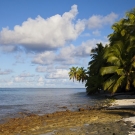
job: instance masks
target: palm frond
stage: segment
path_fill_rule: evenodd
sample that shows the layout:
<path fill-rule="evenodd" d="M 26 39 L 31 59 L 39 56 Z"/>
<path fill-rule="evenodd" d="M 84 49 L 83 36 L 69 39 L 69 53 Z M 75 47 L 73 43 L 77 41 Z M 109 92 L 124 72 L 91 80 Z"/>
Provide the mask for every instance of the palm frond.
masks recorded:
<path fill-rule="evenodd" d="M 124 81 L 126 77 L 126 76 L 123 75 L 118 79 L 117 80 L 113 87 L 112 92 L 113 93 L 115 93 L 122 84 Z"/>
<path fill-rule="evenodd" d="M 133 60 L 132 65 L 135 69 L 135 61 L 134 62 Z"/>
<path fill-rule="evenodd" d="M 119 75 L 125 75 L 124 69 L 116 69 L 116 73 Z"/>
<path fill-rule="evenodd" d="M 116 76 L 118 75 L 114 75 L 112 76 L 103 83 L 103 89 L 106 90 L 111 89 L 112 86 L 113 88 L 113 85 L 118 77 Z"/>
<path fill-rule="evenodd" d="M 118 69 L 118 66 L 109 66 L 107 67 L 103 67 L 100 69 L 100 73 L 102 76 L 107 74 L 111 74 L 116 72 L 116 69 Z"/>

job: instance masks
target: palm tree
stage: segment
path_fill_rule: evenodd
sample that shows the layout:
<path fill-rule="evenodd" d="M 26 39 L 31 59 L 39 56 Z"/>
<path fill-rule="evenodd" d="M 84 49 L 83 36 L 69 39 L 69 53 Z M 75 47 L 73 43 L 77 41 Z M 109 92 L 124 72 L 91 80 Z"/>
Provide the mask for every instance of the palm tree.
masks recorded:
<path fill-rule="evenodd" d="M 104 58 L 108 64 L 108 65 L 105 66 L 101 68 L 100 72 L 102 76 L 104 76 L 109 75 L 109 76 L 103 84 L 103 86 L 104 90 L 108 90 L 112 92 L 113 93 L 120 89 L 121 88 L 128 90 L 130 90 L 133 85 L 135 88 L 135 7 L 134 9 L 126 13 L 126 18 L 122 19 L 118 22 L 113 25 L 112 28 L 114 31 L 113 33 L 108 36 L 110 41 L 110 47 L 106 50 L 104 54 Z"/>
<path fill-rule="evenodd" d="M 92 60 L 89 63 L 88 71 L 89 75 L 88 79 L 85 86 L 86 86 L 86 90 L 88 94 L 95 93 L 99 91 L 99 89 L 102 89 L 102 84 L 101 86 L 103 79 L 103 78 L 99 73 L 101 67 L 105 64 L 105 60 L 103 58 L 104 51 L 107 46 L 105 47 L 103 47 L 102 43 L 98 43 L 100 44 L 97 44 L 97 47 L 91 50 L 91 54 L 90 55 Z"/>
<path fill-rule="evenodd" d="M 105 90 L 107 90 L 113 92 L 111 93 L 115 93 L 119 88 L 125 88 L 126 90 L 130 90 L 131 85 L 134 85 L 135 87 L 135 57 L 133 51 L 132 53 L 132 49 L 135 50 L 135 46 L 132 46 L 132 43 L 131 45 L 129 40 L 124 41 L 121 40 L 113 42 L 113 45 L 108 48 L 104 54 L 104 60 L 105 58 L 108 64 L 107 66 L 101 68 L 100 72 L 102 76 L 106 75 L 110 75 L 109 76 L 103 84 L 104 91 Z"/>
<path fill-rule="evenodd" d="M 79 82 L 82 81 L 82 83 L 87 80 L 87 76 L 88 78 L 87 74 L 86 69 L 83 68 L 85 67 L 80 67 L 82 68 L 78 68 L 77 73 L 77 79 Z"/>
<path fill-rule="evenodd" d="M 101 85 L 103 81 L 103 77 L 99 75 L 92 75 L 94 76 L 89 76 L 85 85 L 87 94 L 93 94 L 97 92 L 99 93 L 102 89 L 102 85 Z"/>
<path fill-rule="evenodd" d="M 70 68 L 69 76 L 71 80 L 72 78 L 74 82 L 75 79 L 76 80 L 80 82 L 81 80 L 82 82 L 82 83 L 87 80 L 87 76 L 88 78 L 87 73 L 85 68 L 84 70 L 84 67 L 79 68 L 77 67 L 74 67 Z"/>
<path fill-rule="evenodd" d="M 72 67 L 71 69 L 70 67 L 70 72 L 68 73 L 71 81 L 72 78 L 74 83 L 74 79 L 77 79 L 77 73 L 78 67 Z"/>
<path fill-rule="evenodd" d="M 103 43 L 96 44 L 97 46 L 97 47 L 91 50 L 91 54 L 90 55 L 92 60 L 90 61 L 88 65 L 90 66 L 88 67 L 90 75 L 97 75 L 99 72 L 99 70 L 104 63 L 103 55 L 104 51 L 104 47 L 105 48 L 102 44 Z"/>
<path fill-rule="evenodd" d="M 107 90 L 113 93 L 114 93 L 120 89 L 131 90 L 132 87 L 135 87 L 135 7 L 134 9 L 126 13 L 126 18 L 124 18 L 112 25 L 113 33 L 108 36 L 110 42 L 108 46 L 103 47 L 101 43 L 96 45 L 98 46 L 97 47 L 91 50 L 91 60 L 88 67 L 87 72 L 82 68 L 83 69 L 76 67 L 77 68 L 72 67 L 69 73 L 70 79 L 75 79 L 80 82 L 86 80 L 86 90 L 88 94 L 96 92 L 103 87 L 104 90 Z"/>

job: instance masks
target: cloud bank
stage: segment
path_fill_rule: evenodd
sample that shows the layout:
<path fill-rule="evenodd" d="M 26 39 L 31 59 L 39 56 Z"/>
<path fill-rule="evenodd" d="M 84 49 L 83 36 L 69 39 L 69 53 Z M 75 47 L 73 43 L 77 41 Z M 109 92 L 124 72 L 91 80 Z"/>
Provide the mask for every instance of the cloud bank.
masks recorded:
<path fill-rule="evenodd" d="M 12 73 L 13 71 L 10 69 L 3 70 L 3 72 L 0 68 L 0 75 L 7 75 Z"/>
<path fill-rule="evenodd" d="M 7 27 L 2 29 L 2 31 L 0 31 L 0 46 L 2 46 L 2 50 L 5 51 L 9 52 L 17 50 L 21 48 L 21 47 L 27 50 L 28 51 L 34 51 L 39 52 L 37 51 L 53 50 L 62 47 L 66 44 L 77 39 L 80 34 L 87 28 L 92 29 L 96 29 L 108 24 L 112 24 L 116 19 L 118 16 L 117 14 L 113 13 L 106 15 L 107 16 L 94 15 L 88 19 L 80 19 L 76 20 L 76 17 L 78 13 L 77 5 L 73 5 L 72 7 L 71 5 L 71 10 L 68 12 L 63 13 L 63 15 L 56 14 L 56 15 L 50 17 L 45 19 L 40 16 L 40 15 L 35 18 L 36 19 L 29 18 L 20 25 L 18 25 L 14 26 L 13 30 L 11 30 Z"/>
<path fill-rule="evenodd" d="M 102 42 L 103 44 L 107 44 L 108 43 L 102 40 L 92 39 L 94 40 L 87 40 L 86 42 L 82 42 L 82 44 L 77 46 L 75 46 L 72 44 L 71 44 L 67 46 L 62 47 L 60 51 L 57 53 L 53 52 L 55 51 L 50 51 L 39 53 L 35 55 L 32 61 L 32 63 L 36 64 L 45 65 L 55 64 L 70 65 L 75 64 L 79 64 L 78 59 L 80 59 L 84 57 L 88 57 L 90 55 L 91 49 L 95 47 L 96 44 Z M 38 69 L 37 71 L 41 70 L 46 71 L 45 69 Z"/>
<path fill-rule="evenodd" d="M 96 44 L 102 42 L 104 45 L 107 44 L 107 39 L 103 40 L 104 39 L 97 39 L 98 36 L 101 36 L 101 30 L 104 26 L 113 24 L 117 20 L 118 15 L 114 13 L 111 13 L 105 16 L 99 15 L 94 15 L 86 19 L 80 18 L 82 19 L 77 18 L 78 13 L 77 5 L 73 5 L 69 11 L 64 13 L 61 15 L 57 14 L 48 18 L 44 18 L 39 15 L 35 19 L 29 18 L 20 25 L 15 25 L 13 29 L 8 28 L 10 27 L 3 28 L 0 32 L 0 50 L 3 52 L 15 52 L 14 59 L 16 60 L 14 65 L 17 67 L 20 64 L 24 64 L 26 69 L 21 69 L 27 71 L 20 73 L 16 72 L 14 75 L 9 77 L 8 79 L 6 78 L 0 80 L 0 87 L 14 86 L 19 87 L 23 86 L 34 87 L 56 87 L 69 86 L 74 87 L 72 81 L 69 81 L 68 74 L 70 66 L 84 66 L 90 59 L 89 55 L 92 48 L 94 48 Z M 0 75 L 3 77 L 4 76 L 12 75 L 13 71 L 9 69 L 5 70 L 0 70 Z M 30 70 L 33 67 L 28 67 L 28 64 L 33 66 L 35 69 Z M 78 82 L 76 86 L 79 86 Z M 58 83 L 61 86 L 57 86 Z M 21 72 L 20 68 L 19 72 Z M 37 71 L 34 73 L 33 71 Z"/>
<path fill-rule="evenodd" d="M 112 25 L 114 22 L 118 17 L 118 15 L 112 12 L 112 13 L 109 14 L 105 16 L 98 15 L 94 15 L 88 19 L 87 25 L 89 29 L 94 29 L 97 28 L 95 29 L 99 28 L 103 27 L 103 26 L 108 24 Z"/>
<path fill-rule="evenodd" d="M 58 14 L 55 15 L 49 18 L 45 19 L 40 16 L 34 19 L 30 18 L 29 17 L 27 21 L 23 22 L 21 26 L 17 25 L 15 26 L 13 30 L 11 30 L 7 27 L 8 28 L 3 28 L 1 32 L 0 33 L 0 44 L 6 46 L 9 51 L 15 49 L 16 46 L 17 48 L 17 45 L 20 45 L 29 50 L 36 50 L 34 51 L 43 50 L 48 50 L 53 49 L 64 46 L 67 42 L 75 40 L 81 32 L 85 29 L 85 25 L 83 20 L 78 20 L 74 22 L 73 22 L 77 14 L 78 14 L 77 5 L 74 5 L 70 8 L 72 9 L 68 12 L 65 12 L 62 16 Z M 10 47 L 8 46 L 9 44 L 10 46 Z M 14 48 L 12 47 L 13 45 L 14 47 Z"/>

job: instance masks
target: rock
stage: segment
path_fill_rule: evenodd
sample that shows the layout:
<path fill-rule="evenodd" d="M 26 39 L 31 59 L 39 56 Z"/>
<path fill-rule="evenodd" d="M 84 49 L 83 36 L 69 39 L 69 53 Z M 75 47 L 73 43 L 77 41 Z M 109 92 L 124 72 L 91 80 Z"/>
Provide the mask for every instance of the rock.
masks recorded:
<path fill-rule="evenodd" d="M 48 114 L 47 117 L 50 117 L 52 115 Z"/>
<path fill-rule="evenodd" d="M 85 111 L 85 109 L 83 108 L 79 108 L 79 111 Z"/>
<path fill-rule="evenodd" d="M 68 107 L 65 106 L 61 106 L 63 107 L 58 107 L 61 108 L 66 109 Z"/>
<path fill-rule="evenodd" d="M 70 112 L 71 111 L 67 109 L 66 112 Z"/>

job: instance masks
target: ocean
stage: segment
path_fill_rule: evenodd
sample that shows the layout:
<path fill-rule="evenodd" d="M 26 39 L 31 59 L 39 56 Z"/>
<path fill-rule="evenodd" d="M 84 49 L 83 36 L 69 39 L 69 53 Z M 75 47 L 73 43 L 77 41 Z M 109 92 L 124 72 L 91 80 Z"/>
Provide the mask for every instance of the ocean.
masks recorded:
<path fill-rule="evenodd" d="M 15 117 L 21 113 L 32 113 L 40 115 L 51 113 L 58 111 L 62 111 L 69 110 L 74 111 L 78 109 L 79 108 L 84 108 L 88 105 L 89 106 L 91 106 L 97 103 L 98 100 L 99 102 L 99 98 L 87 95 L 86 92 L 85 88 L 0 88 L 0 119 Z"/>

